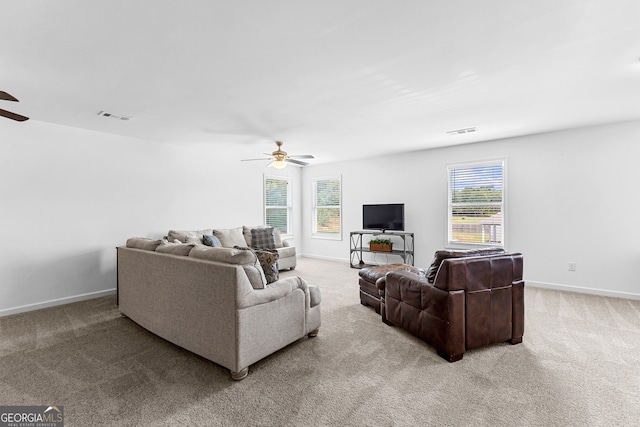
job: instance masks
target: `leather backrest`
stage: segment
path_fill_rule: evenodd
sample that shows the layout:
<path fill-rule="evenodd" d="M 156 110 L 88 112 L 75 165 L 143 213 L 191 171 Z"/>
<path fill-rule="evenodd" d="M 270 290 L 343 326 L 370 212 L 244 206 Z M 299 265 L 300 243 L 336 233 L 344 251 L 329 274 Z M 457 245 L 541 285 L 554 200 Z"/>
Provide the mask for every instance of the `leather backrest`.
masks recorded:
<path fill-rule="evenodd" d="M 512 285 L 515 281 L 521 281 L 523 273 L 523 255 L 518 253 L 501 254 L 460 258 L 452 258 L 443 260 L 435 279 L 434 286 L 440 289 L 448 291 L 464 290 L 468 292 L 499 288 Z"/>
<path fill-rule="evenodd" d="M 481 249 L 459 250 L 439 250 L 435 252 L 432 262 L 427 272 L 427 279 L 429 283 L 433 283 L 439 268 L 445 259 L 468 257 L 489 255 L 498 254 L 503 254 L 506 252 L 501 248 L 479 248 Z"/>

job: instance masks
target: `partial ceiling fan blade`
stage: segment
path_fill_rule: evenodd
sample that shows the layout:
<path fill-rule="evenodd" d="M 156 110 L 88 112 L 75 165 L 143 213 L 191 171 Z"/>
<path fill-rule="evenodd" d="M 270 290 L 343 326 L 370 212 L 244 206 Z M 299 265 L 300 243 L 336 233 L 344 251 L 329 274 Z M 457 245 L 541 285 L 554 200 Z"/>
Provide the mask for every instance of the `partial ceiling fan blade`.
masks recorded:
<path fill-rule="evenodd" d="M 0 91 L 0 99 L 3 100 L 18 102 L 19 102 L 19 100 L 6 92 L 2 91 Z"/>
<path fill-rule="evenodd" d="M 29 118 L 12 112 L 0 109 L 0 116 L 1 116 L 17 121 L 22 122 L 28 120 L 29 120 Z"/>
<path fill-rule="evenodd" d="M 269 160 L 273 160 L 273 158 L 271 157 L 267 158 L 263 158 L 247 159 L 241 159 L 241 161 L 260 161 Z"/>
<path fill-rule="evenodd" d="M 285 159 L 285 163 L 286 162 L 301 166 L 307 166 L 310 164 L 308 163 L 296 160 L 290 159 L 292 158 L 289 158 Z"/>
<path fill-rule="evenodd" d="M 292 155 L 288 157 L 290 158 L 297 159 L 314 159 L 314 156 L 312 155 Z"/>

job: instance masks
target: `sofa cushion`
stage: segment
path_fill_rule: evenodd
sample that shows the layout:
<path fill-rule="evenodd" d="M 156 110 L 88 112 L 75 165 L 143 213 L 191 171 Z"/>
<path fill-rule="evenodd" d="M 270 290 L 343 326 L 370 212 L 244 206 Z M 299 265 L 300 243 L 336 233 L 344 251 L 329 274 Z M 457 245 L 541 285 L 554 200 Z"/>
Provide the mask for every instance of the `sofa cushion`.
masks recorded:
<path fill-rule="evenodd" d="M 224 263 L 241 265 L 243 268 L 251 284 L 254 289 L 263 289 L 266 284 L 266 280 L 265 275 L 256 254 L 250 251 L 246 251 L 233 248 L 217 247 L 210 247 L 202 245 L 194 247 L 189 254 L 191 257 Z"/>
<path fill-rule="evenodd" d="M 167 237 L 168 241 L 172 242 L 176 239 L 186 244 L 189 238 L 195 238 L 199 240 L 199 244 L 203 244 L 203 235 L 207 234 L 209 235 L 213 234 L 211 229 L 205 229 L 203 230 L 188 231 L 182 230 L 169 230 Z M 188 243 L 193 243 L 193 240 L 190 242 Z"/>
<path fill-rule="evenodd" d="M 208 233 L 217 237 L 220 241 L 223 247 L 232 248 L 235 246 L 246 246 L 246 242 L 243 234 L 243 230 L 242 226 L 237 228 L 229 229 L 214 229 L 212 233 Z"/>
<path fill-rule="evenodd" d="M 188 256 L 190 252 L 194 247 L 196 245 L 190 244 L 178 243 L 174 243 L 163 240 L 156 249 L 156 252 L 171 254 L 175 255 Z"/>
<path fill-rule="evenodd" d="M 216 236 L 212 235 L 203 235 L 203 243 L 207 246 L 215 247 L 219 247 L 223 245 L 221 243 L 220 241 Z"/>
<path fill-rule="evenodd" d="M 258 225 L 256 226 L 243 226 L 243 234 L 245 238 L 246 244 L 247 246 L 252 247 L 252 243 L 251 230 L 254 229 L 266 228 L 270 226 L 262 225 Z M 280 230 L 278 228 L 274 228 L 274 241 L 276 249 L 281 248 L 284 246 L 281 236 Z"/>
<path fill-rule="evenodd" d="M 155 240 L 147 238 L 138 237 L 134 237 L 128 239 L 126 243 L 126 247 L 130 248 L 134 248 L 146 250 L 151 251 L 155 251 L 157 247 L 161 244 L 162 240 Z"/>
<path fill-rule="evenodd" d="M 435 252 L 433 260 L 427 272 L 427 279 L 429 283 L 433 283 L 435 279 L 438 270 L 440 266 L 445 259 L 456 258 L 502 254 L 506 252 L 501 248 L 483 248 L 481 249 L 459 250 L 440 250 Z"/>
<path fill-rule="evenodd" d="M 263 270 L 268 284 L 279 280 L 279 272 L 277 263 L 279 256 L 278 252 L 274 249 L 268 250 L 254 249 Z"/>
<path fill-rule="evenodd" d="M 256 228 L 251 230 L 251 243 L 250 247 L 257 249 L 276 249 L 274 237 L 274 227 L 266 227 L 264 228 Z"/>

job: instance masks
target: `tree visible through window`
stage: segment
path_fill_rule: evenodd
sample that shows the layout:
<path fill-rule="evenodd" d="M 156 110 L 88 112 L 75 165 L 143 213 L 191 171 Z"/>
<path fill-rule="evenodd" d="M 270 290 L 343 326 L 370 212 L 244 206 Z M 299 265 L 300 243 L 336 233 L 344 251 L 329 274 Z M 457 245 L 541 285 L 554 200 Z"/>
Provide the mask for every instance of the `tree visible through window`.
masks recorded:
<path fill-rule="evenodd" d="M 332 177 L 330 178 L 315 179 L 313 182 L 313 210 L 314 214 L 313 231 L 314 236 L 341 239 L 341 177 Z"/>
<path fill-rule="evenodd" d="M 264 181 L 264 207 L 265 225 L 272 226 L 280 230 L 281 234 L 290 234 L 290 212 L 291 208 L 290 203 L 290 185 L 287 177 L 275 177 L 265 176 Z"/>
<path fill-rule="evenodd" d="M 478 244 L 496 246 L 504 246 L 504 159 L 486 162 L 461 165 L 452 165 L 448 166 L 449 201 L 448 206 L 448 241 L 449 245 L 464 244 Z"/>

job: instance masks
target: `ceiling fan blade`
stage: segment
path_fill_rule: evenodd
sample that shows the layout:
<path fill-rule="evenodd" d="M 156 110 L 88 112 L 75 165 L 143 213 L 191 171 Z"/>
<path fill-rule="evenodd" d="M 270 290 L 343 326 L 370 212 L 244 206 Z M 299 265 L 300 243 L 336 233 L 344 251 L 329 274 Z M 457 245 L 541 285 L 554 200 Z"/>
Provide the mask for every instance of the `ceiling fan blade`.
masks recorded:
<path fill-rule="evenodd" d="M 267 158 L 263 158 L 247 159 L 241 159 L 241 161 L 260 161 L 269 160 L 273 160 L 273 158 L 271 157 Z"/>
<path fill-rule="evenodd" d="M 312 155 L 292 155 L 288 157 L 290 158 L 299 159 L 314 159 L 314 156 Z"/>
<path fill-rule="evenodd" d="M 286 162 L 301 166 L 307 166 L 310 164 L 308 163 L 296 160 L 290 159 L 292 158 L 289 158 L 285 159 L 285 163 Z"/>
<path fill-rule="evenodd" d="M 19 100 L 6 92 L 2 91 L 0 91 L 0 99 L 3 100 L 19 102 Z"/>
<path fill-rule="evenodd" d="M 21 122 L 24 121 L 29 120 L 29 118 L 12 112 L 0 109 L 0 116 L 3 116 L 7 118 Z"/>

